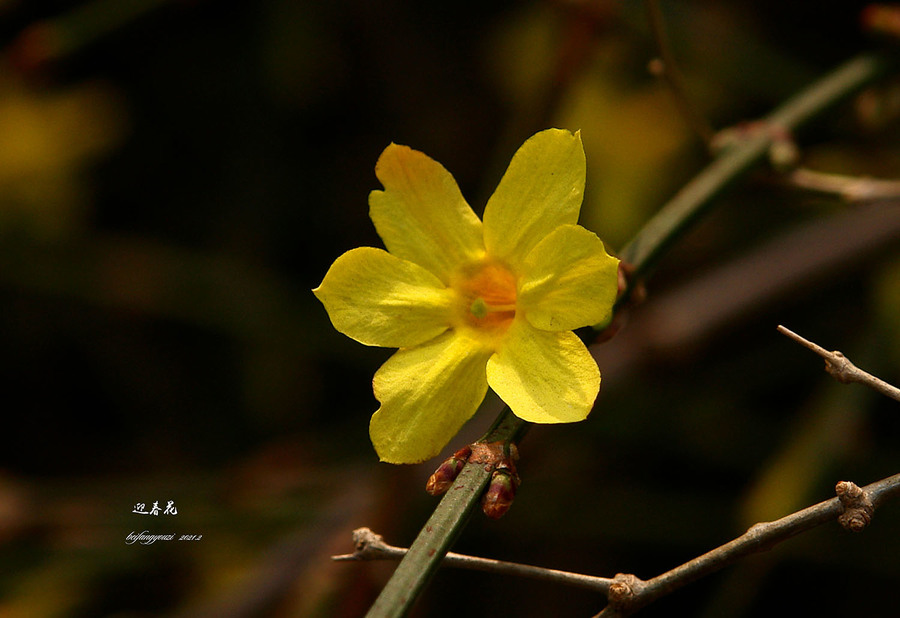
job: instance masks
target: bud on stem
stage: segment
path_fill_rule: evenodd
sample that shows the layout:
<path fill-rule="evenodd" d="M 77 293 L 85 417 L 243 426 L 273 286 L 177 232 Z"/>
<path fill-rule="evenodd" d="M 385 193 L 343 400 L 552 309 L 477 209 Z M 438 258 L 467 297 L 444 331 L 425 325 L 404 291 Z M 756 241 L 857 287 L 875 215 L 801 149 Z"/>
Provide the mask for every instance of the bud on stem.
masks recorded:
<path fill-rule="evenodd" d="M 469 445 L 460 449 L 452 456 L 442 463 L 430 477 L 426 484 L 426 492 L 434 496 L 442 495 L 451 487 L 454 481 L 461 471 L 471 454 L 472 450 Z"/>
<path fill-rule="evenodd" d="M 512 505 L 520 480 L 511 461 L 500 462 L 494 471 L 488 488 L 482 498 L 482 509 L 485 515 L 493 519 L 498 519 L 504 515 Z"/>

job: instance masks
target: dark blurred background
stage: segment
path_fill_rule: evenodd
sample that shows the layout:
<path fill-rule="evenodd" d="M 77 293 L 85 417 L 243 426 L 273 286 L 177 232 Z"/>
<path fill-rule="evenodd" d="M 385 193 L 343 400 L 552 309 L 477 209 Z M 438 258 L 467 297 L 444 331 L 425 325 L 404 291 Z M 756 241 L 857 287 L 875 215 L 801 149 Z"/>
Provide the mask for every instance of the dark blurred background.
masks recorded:
<path fill-rule="evenodd" d="M 0 445 L 0 610 L 2 618 L 196 616 L 363 616 L 394 565 L 331 563 L 329 555 L 351 551 L 351 529 L 368 525 L 394 544 L 408 546 L 436 503 L 421 488 L 438 461 L 403 468 L 379 464 L 367 436 L 372 374 L 391 351 L 363 347 L 336 333 L 311 293 L 337 255 L 357 245 L 381 245 L 366 214 L 377 156 L 391 140 L 422 150 L 449 168 L 478 213 L 519 143 L 549 125 L 583 131 L 589 182 L 581 220 L 616 250 L 709 159 L 662 84 L 646 70 L 656 50 L 641 1 L 419 2 L 402 1 L 2 0 L 0 10 L 0 385 L 4 423 Z M 774 332 L 780 322 L 888 380 L 900 383 L 900 209 L 897 202 L 865 206 L 795 189 L 760 171 L 734 191 L 665 259 L 649 285 L 649 297 L 619 337 L 596 351 L 605 380 L 597 408 L 584 424 L 534 428 L 521 446 L 523 484 L 513 509 L 497 523 L 476 514 L 456 547 L 457 551 L 604 576 L 623 571 L 650 578 L 734 537 L 751 525 L 829 498 L 837 480 L 869 483 L 899 471 L 900 413 L 895 402 L 827 378 L 817 357 Z M 892 43 L 867 37 L 858 17 L 866 2 L 664 2 L 669 36 L 697 109 L 718 128 L 762 116 L 788 96 L 859 51 Z M 900 565 L 900 504 L 887 503 L 864 534 L 827 525 L 665 598 L 641 616 L 894 616 Z M 900 83 L 888 80 L 812 124 L 800 137 L 802 164 L 821 171 L 888 178 L 900 176 Z M 442 570 L 415 609 L 415 616 L 591 616 L 605 604 L 600 595 L 507 577 Z M 499 408 L 492 398 L 449 449 L 478 437 Z M 174 502 L 178 515 L 135 515 L 135 505 Z M 145 531 L 177 540 L 127 544 L 128 534 Z"/>

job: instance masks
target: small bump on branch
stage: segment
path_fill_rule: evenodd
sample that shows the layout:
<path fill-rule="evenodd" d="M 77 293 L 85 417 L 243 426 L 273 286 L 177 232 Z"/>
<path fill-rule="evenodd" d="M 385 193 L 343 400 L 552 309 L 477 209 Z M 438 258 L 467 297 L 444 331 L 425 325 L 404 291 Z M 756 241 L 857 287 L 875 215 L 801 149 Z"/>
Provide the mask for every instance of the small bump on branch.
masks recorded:
<path fill-rule="evenodd" d="M 838 517 L 838 521 L 842 527 L 852 532 L 859 532 L 865 529 L 871 521 L 874 514 L 874 504 L 865 491 L 852 482 L 846 481 L 837 482 L 835 491 L 844 510 L 842 514 Z"/>
<path fill-rule="evenodd" d="M 591 590 L 606 596 L 608 604 L 595 618 L 623 618 L 693 581 L 729 566 L 752 554 L 770 550 L 777 545 L 803 532 L 836 519 L 846 529 L 856 532 L 864 529 L 871 521 L 876 507 L 889 498 L 900 496 L 900 473 L 862 487 L 850 481 L 840 481 L 835 488 L 836 497 L 811 506 L 774 521 L 756 523 L 740 536 L 651 579 L 644 580 L 632 574 L 620 573 L 613 578 L 605 578 L 448 552 L 442 561 L 443 565 L 531 578 Z M 365 527 L 353 531 L 354 553 L 331 557 L 334 561 L 399 560 L 410 550 L 386 544 L 381 536 Z"/>
<path fill-rule="evenodd" d="M 825 360 L 825 371 L 841 383 L 859 383 L 867 386 L 890 398 L 900 401 L 900 389 L 858 368 L 840 351 L 829 351 L 797 334 L 783 326 L 779 325 L 776 330 L 818 354 Z"/>
<path fill-rule="evenodd" d="M 646 585 L 644 581 L 632 574 L 618 573 L 614 578 L 613 582 L 610 586 L 607 596 L 609 606 L 618 612 L 619 611 L 626 613 L 633 608 L 635 602 L 640 596 Z"/>

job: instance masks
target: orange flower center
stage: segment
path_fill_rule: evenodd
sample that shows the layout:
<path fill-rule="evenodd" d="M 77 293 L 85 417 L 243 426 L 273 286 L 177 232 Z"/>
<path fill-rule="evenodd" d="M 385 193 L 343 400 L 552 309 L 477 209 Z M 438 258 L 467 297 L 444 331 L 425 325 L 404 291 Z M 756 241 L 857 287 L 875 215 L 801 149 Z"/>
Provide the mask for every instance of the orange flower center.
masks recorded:
<path fill-rule="evenodd" d="M 515 317 L 516 307 L 516 278 L 505 265 L 493 262 L 481 262 L 465 270 L 453 286 L 459 295 L 459 314 L 461 318 L 461 324 L 492 336 L 504 334 Z"/>

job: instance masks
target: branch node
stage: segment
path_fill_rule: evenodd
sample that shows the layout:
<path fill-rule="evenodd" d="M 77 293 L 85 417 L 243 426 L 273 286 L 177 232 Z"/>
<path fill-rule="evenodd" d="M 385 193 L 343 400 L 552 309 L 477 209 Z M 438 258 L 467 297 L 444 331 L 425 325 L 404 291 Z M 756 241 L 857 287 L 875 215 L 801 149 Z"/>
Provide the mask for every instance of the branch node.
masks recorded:
<path fill-rule="evenodd" d="M 352 536 L 355 551 L 360 552 L 366 551 L 369 546 L 372 545 L 378 546 L 384 543 L 382 536 L 375 533 L 370 529 L 366 527 L 362 527 L 354 530 Z"/>
<path fill-rule="evenodd" d="M 354 550 L 353 554 L 347 554 L 332 556 L 332 560 L 337 561 L 346 561 L 375 560 L 387 558 L 391 556 L 391 550 L 396 549 L 386 543 L 381 535 L 375 533 L 370 529 L 365 527 L 353 530 L 352 535 Z"/>
<path fill-rule="evenodd" d="M 844 510 L 838 519 L 841 526 L 852 532 L 858 532 L 864 530 L 870 523 L 874 514 L 874 505 L 868 494 L 854 483 L 847 481 L 840 481 L 835 488 L 835 492 L 839 499 Z"/>
<path fill-rule="evenodd" d="M 609 605 L 619 611 L 628 611 L 633 609 L 645 586 L 646 585 L 644 581 L 632 574 L 626 574 L 620 573 L 615 575 L 612 583 L 610 584 L 607 596 Z"/>
<path fill-rule="evenodd" d="M 637 273 L 637 268 L 632 264 L 620 259 L 617 270 L 618 284 L 616 304 L 611 319 L 606 323 L 592 326 L 596 332 L 593 342 L 595 344 L 603 343 L 613 338 L 622 327 L 629 309 L 631 309 L 644 302 L 647 296 L 647 291 L 644 283 Z"/>
<path fill-rule="evenodd" d="M 816 353 L 824 359 L 826 372 L 841 383 L 861 383 L 895 400 L 900 401 L 900 389 L 860 369 L 855 365 L 843 354 L 839 351 L 828 351 L 816 344 L 801 337 L 783 326 L 779 325 L 776 330 L 787 336 Z"/>
<path fill-rule="evenodd" d="M 479 442 L 471 445 L 472 451 L 468 459 L 468 463 L 483 465 L 486 471 L 495 469 L 498 464 L 506 458 L 504 451 L 505 445 L 504 441 L 497 441 L 495 442 L 485 443 Z"/>
<path fill-rule="evenodd" d="M 800 153 L 790 128 L 780 123 L 767 120 L 740 121 L 735 125 L 717 132 L 710 143 L 713 152 L 720 152 L 752 139 L 762 136 L 768 137 L 770 143 L 768 153 L 770 163 L 775 170 L 781 172 L 787 172 L 798 166 Z"/>
<path fill-rule="evenodd" d="M 825 357 L 825 370 L 839 382 L 846 384 L 858 381 L 857 367 L 842 353 L 835 350 L 830 353 L 830 356 Z"/>

